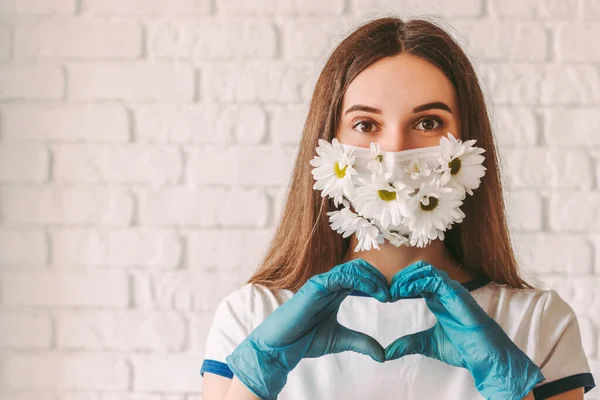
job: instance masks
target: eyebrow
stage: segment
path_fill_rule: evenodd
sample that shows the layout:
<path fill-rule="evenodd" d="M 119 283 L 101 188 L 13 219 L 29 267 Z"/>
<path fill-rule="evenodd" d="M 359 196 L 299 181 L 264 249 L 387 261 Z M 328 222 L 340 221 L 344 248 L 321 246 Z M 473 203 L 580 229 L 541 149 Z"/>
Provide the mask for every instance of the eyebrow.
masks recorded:
<path fill-rule="evenodd" d="M 449 111 L 447 112 L 452 113 L 452 112 L 449 106 L 445 103 L 440 101 L 428 103 L 416 107 L 413 109 L 413 113 L 416 113 L 431 109 L 439 109 Z M 377 114 L 381 114 L 382 112 L 381 110 L 376 108 L 360 104 L 356 104 L 348 108 L 344 114 L 345 115 L 351 112 L 356 111 L 361 111 L 373 113 Z"/>

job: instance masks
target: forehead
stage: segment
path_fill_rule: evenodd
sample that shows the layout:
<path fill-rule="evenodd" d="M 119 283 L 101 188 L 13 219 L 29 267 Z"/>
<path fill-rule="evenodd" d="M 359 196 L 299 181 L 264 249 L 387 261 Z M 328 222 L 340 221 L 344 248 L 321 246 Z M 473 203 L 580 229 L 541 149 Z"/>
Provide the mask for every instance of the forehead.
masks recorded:
<path fill-rule="evenodd" d="M 454 112 L 457 104 L 456 92 L 451 82 L 436 66 L 421 58 L 405 53 L 397 56 L 383 58 L 372 64 L 360 73 L 349 85 L 344 95 L 343 102 L 343 109 L 355 104 L 362 104 L 380 108 L 385 112 L 406 112 L 406 109 L 429 102 L 442 101 L 448 104 Z"/>

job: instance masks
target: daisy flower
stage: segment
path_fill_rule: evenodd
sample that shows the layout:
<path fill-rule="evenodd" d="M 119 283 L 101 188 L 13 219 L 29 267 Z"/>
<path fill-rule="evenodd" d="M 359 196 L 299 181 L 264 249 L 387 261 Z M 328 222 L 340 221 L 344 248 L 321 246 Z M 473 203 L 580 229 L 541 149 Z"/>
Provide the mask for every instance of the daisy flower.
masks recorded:
<path fill-rule="evenodd" d="M 386 228 L 382 227 L 380 222 L 374 218 L 373 222 L 376 227 L 382 232 L 383 238 L 389 241 L 393 246 L 398 247 L 404 245 L 408 246 L 409 238 L 409 232 L 408 227 L 403 224 L 397 225 L 390 225 Z"/>
<path fill-rule="evenodd" d="M 319 138 L 319 145 L 316 150 L 317 154 L 309 163 L 313 166 L 312 175 L 316 181 L 313 186 L 313 189 L 322 190 L 321 197 L 327 196 L 333 198 L 336 208 L 342 201 L 344 196 L 349 198 L 353 195 L 354 187 L 352 176 L 357 175 L 357 171 L 353 167 L 355 160 L 353 153 L 353 149 L 346 152 L 339 142 L 337 138 L 334 138 L 331 143 Z"/>
<path fill-rule="evenodd" d="M 371 182 L 360 180 L 364 184 L 356 189 L 356 194 L 354 200 L 356 204 L 356 210 L 368 218 L 375 218 L 379 220 L 384 229 L 390 224 L 397 225 L 401 223 L 403 214 L 407 214 L 403 205 L 409 198 L 414 189 L 400 181 L 390 182 L 392 174 L 388 172 L 383 175 L 371 174 Z"/>
<path fill-rule="evenodd" d="M 331 228 L 342 235 L 345 238 L 356 232 L 358 243 L 354 250 L 356 252 L 363 250 L 369 250 L 373 247 L 379 249 L 379 244 L 384 242 L 383 235 L 376 226 L 375 226 L 368 220 L 353 212 L 348 207 L 341 210 L 337 210 L 328 212 L 330 224 Z"/>
<path fill-rule="evenodd" d="M 456 189 L 463 188 L 469 195 L 473 194 L 472 190 L 477 188 L 480 184 L 480 178 L 484 175 L 487 168 L 482 165 L 484 157 L 480 155 L 485 149 L 478 147 L 472 147 L 476 140 L 472 139 L 465 142 L 458 140 L 449 132 L 447 134 L 448 138 L 444 137 L 440 139 L 441 150 L 442 154 L 440 158 L 440 168 L 434 171 L 442 173 L 440 179 L 443 186 L 448 185 Z"/>
<path fill-rule="evenodd" d="M 349 236 L 355 232 L 358 226 L 361 217 L 357 214 L 353 212 L 346 206 L 344 209 L 327 212 L 331 228 L 342 235 L 345 238 Z"/>
<path fill-rule="evenodd" d="M 367 165 L 367 167 L 372 173 L 381 174 L 383 173 L 383 166 L 382 162 L 383 160 L 383 156 L 381 153 L 379 144 L 374 142 L 370 142 L 370 152 L 371 150 L 370 160 Z"/>
<path fill-rule="evenodd" d="M 462 203 L 454 189 L 447 187 L 443 187 L 439 179 L 433 179 L 431 182 L 421 184 L 419 190 L 411 199 L 409 203 L 409 210 L 411 214 L 408 220 L 408 226 L 411 232 L 410 243 L 418 247 L 422 247 L 427 244 L 432 240 L 445 238 L 443 232 L 452 224 L 456 222 L 461 222 L 465 215 L 459 208 Z"/>
<path fill-rule="evenodd" d="M 428 165 L 427 161 L 421 160 L 411 160 L 409 164 L 403 169 L 411 179 L 416 180 L 421 178 L 428 177 L 432 172 Z"/>
<path fill-rule="evenodd" d="M 384 233 L 384 238 L 387 239 L 390 243 L 396 247 L 399 247 L 403 245 L 407 245 L 408 247 L 409 239 L 407 234 L 402 235 L 398 232 L 392 231 L 386 231 L 388 232 Z"/>
<path fill-rule="evenodd" d="M 380 251 L 379 244 L 384 243 L 383 235 L 377 227 L 372 224 L 367 220 L 363 218 L 360 223 L 360 227 L 356 232 L 358 243 L 354 250 L 354 252 L 365 250 L 371 250 L 371 248 L 376 248 Z"/>

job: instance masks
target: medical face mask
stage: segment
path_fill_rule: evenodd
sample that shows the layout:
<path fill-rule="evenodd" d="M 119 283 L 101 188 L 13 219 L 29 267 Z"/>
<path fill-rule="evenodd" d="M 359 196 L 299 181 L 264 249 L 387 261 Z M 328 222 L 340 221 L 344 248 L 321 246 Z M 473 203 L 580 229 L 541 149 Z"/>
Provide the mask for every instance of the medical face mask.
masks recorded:
<path fill-rule="evenodd" d="M 381 151 L 378 144 L 371 142 L 369 149 L 340 143 L 335 137 L 331 143 L 320 138 L 315 157 L 309 162 L 313 167 L 314 189 L 321 191 L 321 196 L 331 198 L 338 209 L 327 213 L 331 228 L 346 237 L 356 233 L 358 244 L 354 251 L 377 249 L 386 239 L 395 246 L 409 246 L 424 247 L 437 238 L 443 240 L 445 231 L 455 223 L 461 223 L 465 215 L 460 208 L 467 194 L 472 195 L 474 190 L 479 186 L 486 169 L 482 164 L 484 149 L 473 146 L 476 140 L 461 141 L 448 132 L 446 137 L 441 137 L 439 145 L 394 152 Z"/>

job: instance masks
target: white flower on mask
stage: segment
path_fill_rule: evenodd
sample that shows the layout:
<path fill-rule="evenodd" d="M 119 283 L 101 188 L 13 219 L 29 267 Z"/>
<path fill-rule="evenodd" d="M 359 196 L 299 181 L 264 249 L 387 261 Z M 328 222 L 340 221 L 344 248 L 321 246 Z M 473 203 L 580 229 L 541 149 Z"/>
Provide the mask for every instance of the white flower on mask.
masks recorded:
<path fill-rule="evenodd" d="M 479 147 L 472 147 L 476 140 L 472 139 L 465 142 L 458 140 L 449 132 L 447 134 L 448 138 L 444 137 L 440 138 L 440 144 L 442 151 L 440 158 L 440 168 L 434 171 L 442 173 L 440 178 L 442 185 L 452 187 L 458 190 L 462 189 L 471 195 L 473 194 L 472 190 L 477 188 L 480 184 L 480 178 L 483 177 L 487 168 L 482 165 L 485 157 L 479 155 L 486 150 Z"/>
<path fill-rule="evenodd" d="M 364 250 L 368 251 L 374 248 L 380 250 L 379 245 L 384 242 L 383 234 L 371 223 L 367 220 L 363 218 L 360 223 L 360 227 L 356 233 L 358 241 L 357 245 L 354 250 L 356 252 Z"/>
<path fill-rule="evenodd" d="M 419 190 L 412 198 L 409 203 L 409 209 L 411 216 L 408 220 L 408 226 L 411 232 L 410 239 L 411 246 L 423 247 L 428 244 L 431 240 L 439 239 L 443 240 L 444 236 L 444 231 L 452 224 L 461 222 L 465 215 L 459 208 L 462 202 L 455 191 L 451 188 L 441 186 L 440 179 L 434 179 L 430 182 L 421 184 Z"/>
<path fill-rule="evenodd" d="M 369 250 L 375 248 L 379 249 L 379 244 L 384 242 L 383 234 L 368 220 L 351 211 L 349 208 L 327 212 L 329 219 L 331 228 L 342 235 L 345 238 L 356 232 L 358 243 L 354 250 L 356 252 L 363 250 Z"/>
<path fill-rule="evenodd" d="M 409 236 L 410 232 L 407 227 L 403 224 L 399 225 L 390 225 L 386 228 L 382 227 L 380 222 L 375 219 L 371 221 L 383 233 L 383 238 L 389 241 L 393 246 L 398 247 L 404 245 L 409 246 Z"/>
<path fill-rule="evenodd" d="M 348 207 L 345 207 L 340 210 L 335 210 L 326 213 L 329 217 L 330 227 L 345 238 L 349 236 L 355 232 L 360 218 L 357 214 L 351 211 Z"/>
<path fill-rule="evenodd" d="M 409 241 L 409 239 L 406 235 L 402 235 L 398 232 L 388 231 L 387 235 L 384 235 L 384 238 L 387 239 L 390 243 L 396 247 L 399 247 L 403 245 L 408 245 Z"/>
<path fill-rule="evenodd" d="M 369 163 L 368 161 L 367 167 L 372 173 L 381 174 L 383 173 L 383 166 L 382 162 L 383 160 L 383 156 L 381 153 L 379 144 L 374 142 L 370 142 L 370 149 L 371 153 Z"/>
<path fill-rule="evenodd" d="M 432 172 L 426 161 L 422 160 L 411 160 L 407 166 L 404 169 L 407 174 L 411 179 L 415 180 L 426 177 L 430 176 L 431 172 Z"/>
<path fill-rule="evenodd" d="M 356 187 L 355 196 L 356 210 L 367 218 L 375 218 L 380 222 L 382 227 L 386 229 L 389 224 L 396 225 L 400 224 L 403 216 L 406 212 L 404 204 L 410 199 L 410 194 L 414 192 L 414 189 L 400 181 L 390 182 L 392 174 L 388 172 L 383 175 L 371 174 L 371 182 L 360 179 L 362 186 Z"/>
<path fill-rule="evenodd" d="M 473 146 L 475 139 L 463 143 L 448 132 L 448 138 L 443 137 L 432 155 L 429 151 L 415 152 L 412 157 L 408 157 L 408 163 L 384 165 L 386 155 L 381 153 L 378 143 L 370 143 L 370 150 L 340 144 L 336 138 L 330 143 L 320 139 L 316 157 L 309 163 L 315 167 L 312 172 L 316 181 L 313 188 L 334 199 L 335 206 L 344 209 L 328 212 L 331 228 L 346 237 L 355 234 L 358 241 L 354 251 L 377 249 L 386 240 L 398 247 L 403 245 L 423 247 L 436 239 L 444 240 L 444 233 L 453 223 L 461 222 L 465 215 L 460 209 L 468 188 L 469 194 L 480 185 L 480 179 L 486 169 L 481 164 L 484 159 L 480 154 L 485 150 Z M 404 158 L 408 153 L 400 153 L 399 158 Z M 361 161 L 355 165 L 355 159 Z"/>
<path fill-rule="evenodd" d="M 317 154 L 309 163 L 313 166 L 312 175 L 316 181 L 312 188 L 316 190 L 322 190 L 321 197 L 327 196 L 333 198 L 336 208 L 343 200 L 343 195 L 350 199 L 354 192 L 354 184 L 351 176 L 358 174 L 353 167 L 355 160 L 353 153 L 353 149 L 347 153 L 335 137 L 331 144 L 323 139 L 318 139 L 319 145 L 316 150 Z"/>

